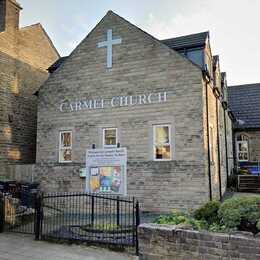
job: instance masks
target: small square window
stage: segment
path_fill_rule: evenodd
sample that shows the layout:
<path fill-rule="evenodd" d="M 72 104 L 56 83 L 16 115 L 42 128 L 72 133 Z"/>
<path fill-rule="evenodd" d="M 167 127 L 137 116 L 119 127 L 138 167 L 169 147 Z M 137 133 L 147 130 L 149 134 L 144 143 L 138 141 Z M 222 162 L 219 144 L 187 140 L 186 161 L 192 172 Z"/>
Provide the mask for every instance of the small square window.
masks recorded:
<path fill-rule="evenodd" d="M 72 160 L 72 131 L 62 131 L 61 133 L 60 131 L 59 149 L 59 162 L 63 163 L 66 162 L 71 162 Z"/>
<path fill-rule="evenodd" d="M 171 160 L 171 152 L 172 154 L 171 147 L 171 141 L 170 143 L 171 137 L 170 139 L 171 133 L 171 129 L 170 125 L 155 125 L 153 130 L 153 134 L 154 138 L 153 137 L 154 142 L 153 146 L 154 160 Z"/>
<path fill-rule="evenodd" d="M 116 147 L 118 142 L 117 133 L 117 128 L 105 128 L 107 129 L 103 129 L 103 147 Z"/>

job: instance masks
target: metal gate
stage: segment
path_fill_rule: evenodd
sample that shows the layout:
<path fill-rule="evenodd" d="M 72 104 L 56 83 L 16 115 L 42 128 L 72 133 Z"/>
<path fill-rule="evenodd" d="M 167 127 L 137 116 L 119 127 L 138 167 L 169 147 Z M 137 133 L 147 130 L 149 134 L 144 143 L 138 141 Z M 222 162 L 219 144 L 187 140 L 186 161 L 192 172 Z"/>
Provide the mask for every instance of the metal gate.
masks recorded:
<path fill-rule="evenodd" d="M 4 231 L 20 233 L 31 234 L 36 234 L 37 212 L 37 193 L 33 193 L 22 191 L 18 193 L 2 193 L 0 196 L 0 231 L 5 232 Z"/>
<path fill-rule="evenodd" d="M 43 215 L 41 219 L 40 235 L 40 239 L 45 240 L 65 240 L 98 244 L 104 244 L 123 247 L 136 247 L 137 252 L 138 250 L 137 227 L 139 223 L 139 203 L 133 198 L 121 197 L 117 196 L 96 194 L 82 193 L 67 193 L 63 194 L 48 194 L 43 196 L 42 199 L 41 206 Z"/>
<path fill-rule="evenodd" d="M 104 244 L 122 247 L 134 247 L 138 255 L 138 239 L 137 228 L 140 222 L 139 209 L 139 203 L 133 198 L 106 195 L 83 193 L 67 193 L 47 194 L 20 192 L 19 195 L 11 194 L 4 194 L 0 195 L 0 232 L 8 231 L 13 232 L 31 234 L 35 235 L 35 240 L 63 240 L 92 243 L 97 244 Z"/>

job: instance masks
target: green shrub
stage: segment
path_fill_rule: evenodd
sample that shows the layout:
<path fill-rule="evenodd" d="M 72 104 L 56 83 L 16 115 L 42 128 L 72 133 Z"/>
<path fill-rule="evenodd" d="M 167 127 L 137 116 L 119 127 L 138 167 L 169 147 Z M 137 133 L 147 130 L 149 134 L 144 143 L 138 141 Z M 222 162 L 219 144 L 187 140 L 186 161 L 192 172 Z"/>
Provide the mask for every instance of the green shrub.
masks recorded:
<path fill-rule="evenodd" d="M 155 223 L 160 224 L 169 224 L 176 225 L 185 223 L 188 217 L 187 216 L 185 213 L 177 211 L 173 211 L 171 214 L 167 215 L 162 215 L 155 219 Z"/>
<path fill-rule="evenodd" d="M 196 210 L 194 214 L 195 219 L 199 220 L 203 220 L 207 222 L 210 225 L 214 223 L 219 223 L 218 212 L 219 209 L 221 204 L 217 201 L 212 201 L 208 202 L 203 206 Z"/>
<path fill-rule="evenodd" d="M 259 232 L 260 230 L 260 219 L 258 219 L 256 226 L 258 230 Z"/>
<path fill-rule="evenodd" d="M 154 222 L 158 224 L 164 224 L 177 225 L 181 225 L 179 224 L 190 226 L 195 229 L 197 230 L 201 230 L 206 228 L 207 224 L 205 221 L 201 220 L 197 220 L 185 213 L 178 211 L 173 211 L 171 214 L 167 215 L 162 215 L 157 218 Z"/>
<path fill-rule="evenodd" d="M 234 198 L 228 199 L 224 202 L 222 204 L 218 212 L 218 216 L 221 220 L 221 224 L 225 225 L 228 229 L 236 229 L 240 227 L 243 221 L 246 221 L 251 223 L 255 225 L 259 218 L 260 220 L 260 196 L 258 197 L 252 197 Z"/>
<path fill-rule="evenodd" d="M 214 232 L 225 232 L 227 231 L 227 227 L 224 225 L 222 225 L 218 223 L 214 223 L 210 225 L 208 229 L 209 231 Z"/>
<path fill-rule="evenodd" d="M 175 211 L 168 215 L 163 215 L 156 219 L 155 223 L 161 224 L 184 225 L 190 226 L 194 229 L 199 230 L 205 229 L 214 232 L 226 232 L 234 230 L 251 231 L 249 232 L 255 233 L 260 232 L 260 196 L 256 196 L 252 197 L 240 197 L 232 198 L 228 199 L 221 204 L 220 202 L 214 201 L 209 202 L 194 212 L 194 216 L 186 213 Z"/>

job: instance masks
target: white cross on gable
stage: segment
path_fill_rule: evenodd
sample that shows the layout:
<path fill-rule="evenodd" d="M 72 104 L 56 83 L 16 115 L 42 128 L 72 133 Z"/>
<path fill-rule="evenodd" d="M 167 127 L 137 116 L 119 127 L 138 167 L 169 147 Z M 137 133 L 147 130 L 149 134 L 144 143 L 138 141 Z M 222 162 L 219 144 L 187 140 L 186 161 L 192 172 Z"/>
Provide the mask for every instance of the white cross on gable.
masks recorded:
<path fill-rule="evenodd" d="M 98 48 L 107 47 L 107 68 L 112 68 L 113 54 L 113 45 L 121 44 L 122 43 L 122 39 L 121 38 L 113 39 L 113 34 L 112 29 L 108 29 L 107 32 L 107 41 L 101 42 L 97 44 Z"/>

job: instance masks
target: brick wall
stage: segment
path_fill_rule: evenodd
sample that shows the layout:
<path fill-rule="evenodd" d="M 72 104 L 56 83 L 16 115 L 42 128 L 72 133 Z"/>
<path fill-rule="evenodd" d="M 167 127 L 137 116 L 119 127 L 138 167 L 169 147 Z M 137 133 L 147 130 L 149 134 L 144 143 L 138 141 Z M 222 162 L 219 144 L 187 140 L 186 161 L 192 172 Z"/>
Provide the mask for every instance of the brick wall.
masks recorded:
<path fill-rule="evenodd" d="M 168 225 L 143 224 L 138 227 L 140 260 L 149 260 L 172 259 L 185 260 L 189 259 L 196 260 L 200 260 L 204 259 L 211 260 L 221 259 L 232 260 L 251 260 L 260 259 L 260 239 L 254 237 L 246 232 L 242 233 L 224 234 L 218 233 L 202 232 L 190 230 L 179 229 L 174 226 Z"/>

